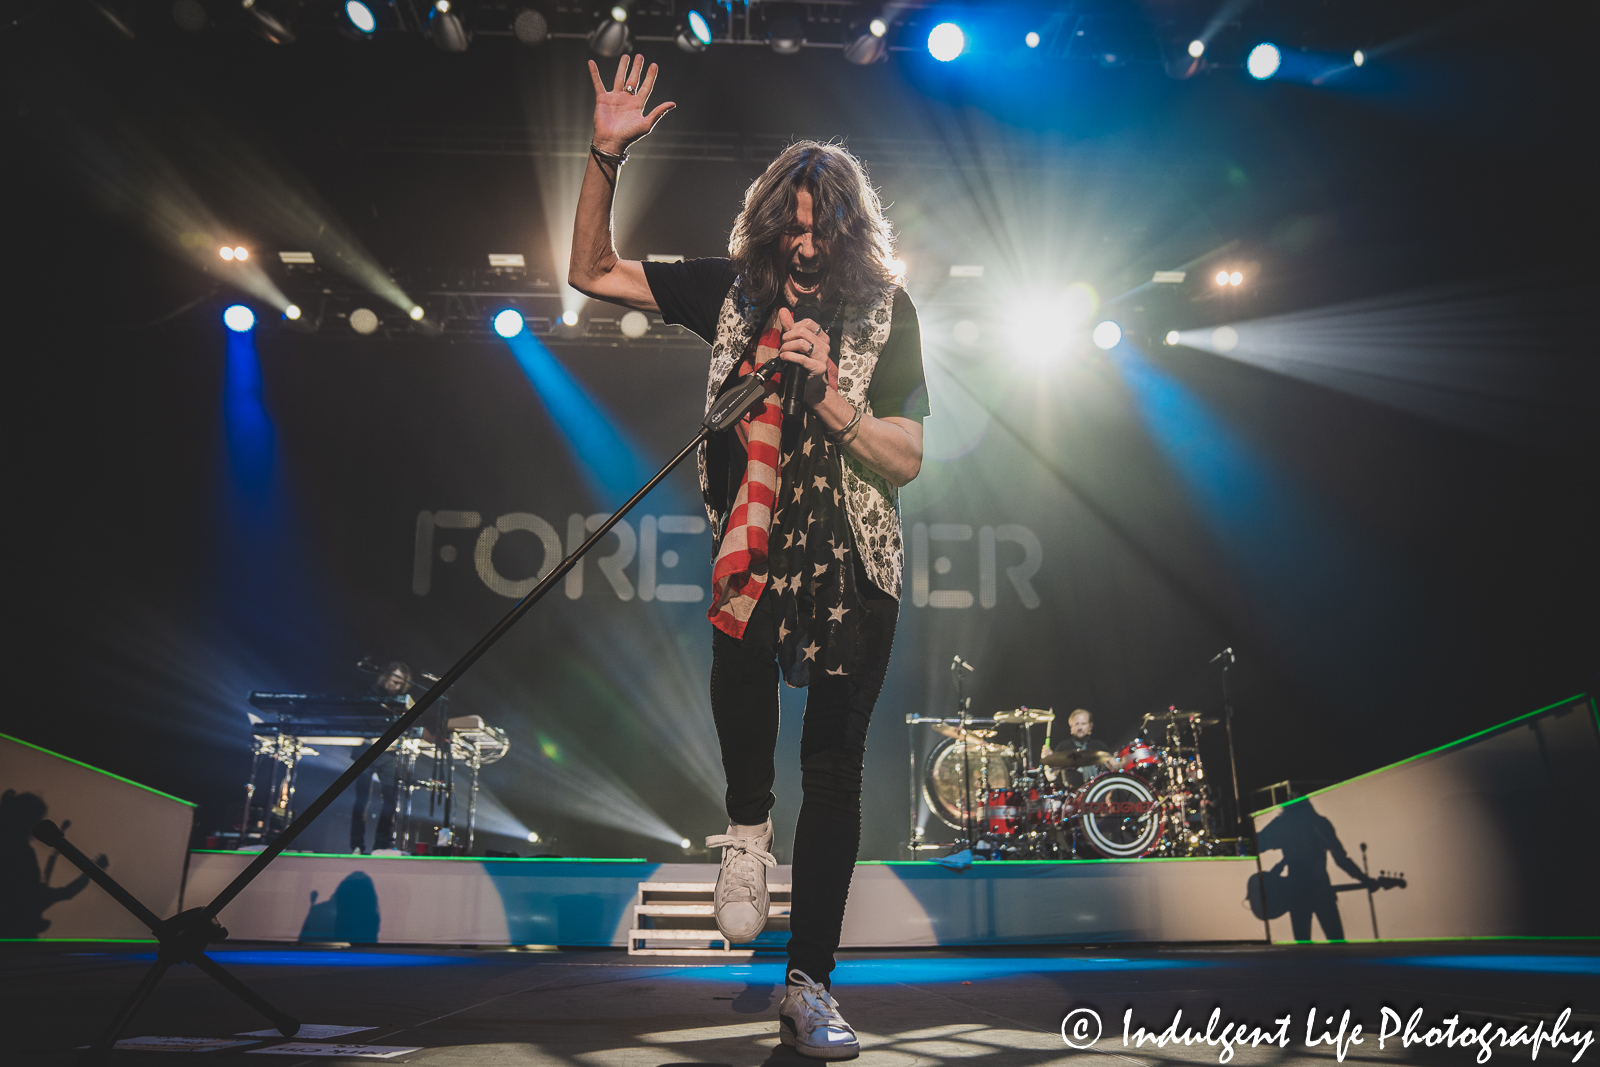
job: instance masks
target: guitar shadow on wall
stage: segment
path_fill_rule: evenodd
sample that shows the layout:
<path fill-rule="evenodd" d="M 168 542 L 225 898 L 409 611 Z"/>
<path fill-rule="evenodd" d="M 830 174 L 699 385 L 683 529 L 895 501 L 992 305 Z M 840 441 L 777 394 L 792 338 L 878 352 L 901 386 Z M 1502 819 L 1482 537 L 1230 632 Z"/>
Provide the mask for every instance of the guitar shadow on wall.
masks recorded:
<path fill-rule="evenodd" d="M 1268 920 L 1289 916 L 1294 941 L 1310 941 L 1313 916 L 1327 941 L 1346 940 L 1337 893 L 1354 890 L 1374 891 L 1406 887 L 1405 877 L 1384 872 L 1374 879 L 1350 857 L 1331 822 L 1315 810 L 1308 799 L 1287 804 L 1258 834 L 1259 852 L 1281 851 L 1283 857 L 1274 866 L 1250 877 L 1247 891 L 1249 904 L 1257 918 Z M 1328 876 L 1328 858 L 1357 881 L 1336 886 Z M 1377 938 L 1376 915 L 1372 911 L 1373 937 Z"/>
<path fill-rule="evenodd" d="M 343 879 L 328 900 L 318 903 L 319 892 L 313 889 L 310 894 L 310 907 L 298 939 L 302 942 L 324 942 L 377 943 L 381 919 L 375 886 L 369 875 L 361 871 L 354 871 Z"/>
<path fill-rule="evenodd" d="M 89 883 L 88 875 L 82 875 L 62 886 L 50 887 L 57 855 L 52 850 L 41 869 L 31 835 L 32 827 L 46 817 L 48 806 L 38 794 L 7 790 L 0 797 L 0 939 L 37 939 L 52 923 L 43 914 L 53 905 L 76 897 Z M 108 858 L 102 853 L 95 861 L 103 870 L 109 866 Z M 66 819 L 60 826 L 64 832 L 72 821 Z"/>

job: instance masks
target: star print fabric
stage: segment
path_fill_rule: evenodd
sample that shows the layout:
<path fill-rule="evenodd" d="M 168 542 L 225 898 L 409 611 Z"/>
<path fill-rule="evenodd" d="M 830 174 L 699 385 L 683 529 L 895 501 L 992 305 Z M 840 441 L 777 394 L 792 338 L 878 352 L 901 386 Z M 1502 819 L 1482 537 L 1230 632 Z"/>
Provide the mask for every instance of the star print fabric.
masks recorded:
<path fill-rule="evenodd" d="M 757 603 L 769 583 L 777 598 L 777 657 L 786 682 L 793 687 L 806 687 L 816 669 L 841 678 L 860 670 L 863 652 L 860 628 L 863 617 L 848 516 L 845 511 L 842 462 L 838 448 L 828 441 L 821 420 L 807 407 L 799 418 L 784 420 L 776 390 L 781 384 L 781 374 L 764 403 L 735 428 L 746 447 L 747 464 L 713 568 L 713 599 L 708 616 L 715 627 L 732 637 L 741 638 Z M 747 372 L 776 356 L 782 337 L 775 314 L 759 339 L 754 359 L 740 370 Z M 830 382 L 837 383 L 837 367 L 830 362 Z"/>

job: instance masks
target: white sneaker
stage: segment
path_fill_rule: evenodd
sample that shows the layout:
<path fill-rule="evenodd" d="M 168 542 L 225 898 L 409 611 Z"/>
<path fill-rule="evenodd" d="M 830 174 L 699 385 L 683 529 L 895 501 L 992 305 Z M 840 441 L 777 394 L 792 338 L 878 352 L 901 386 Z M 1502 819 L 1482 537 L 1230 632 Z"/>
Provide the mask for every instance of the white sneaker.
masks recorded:
<path fill-rule="evenodd" d="M 722 847 L 723 854 L 715 892 L 714 908 L 718 929 L 730 943 L 746 942 L 755 938 L 764 928 L 770 908 L 770 898 L 766 883 L 766 869 L 776 865 L 776 860 L 769 852 L 774 835 L 770 817 L 761 827 L 730 825 L 726 834 L 706 838 L 706 848 Z"/>
<path fill-rule="evenodd" d="M 855 1031 L 840 1015 L 837 1003 L 826 988 L 798 969 L 788 971 L 786 992 L 780 1007 L 780 1040 L 805 1056 L 824 1059 L 849 1059 L 859 1055 L 859 1042 Z"/>

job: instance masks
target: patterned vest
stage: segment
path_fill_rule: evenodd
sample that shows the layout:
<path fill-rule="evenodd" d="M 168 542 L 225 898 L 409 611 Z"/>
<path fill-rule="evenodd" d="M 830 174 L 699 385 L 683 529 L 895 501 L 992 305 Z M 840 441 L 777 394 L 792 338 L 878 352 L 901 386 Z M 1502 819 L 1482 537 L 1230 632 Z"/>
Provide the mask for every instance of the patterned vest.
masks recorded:
<path fill-rule="evenodd" d="M 860 558 L 870 581 L 897 600 L 901 591 L 904 555 L 898 508 L 898 490 L 885 479 L 849 456 L 843 455 L 843 480 L 846 510 Z M 845 305 L 839 352 L 833 355 L 839 366 L 839 391 L 866 416 L 872 414 L 866 395 L 879 354 L 890 335 L 893 287 L 871 302 Z M 731 289 L 720 311 L 708 376 L 706 408 L 707 412 L 735 367 L 747 353 L 768 309 L 749 304 L 737 283 Z M 699 478 L 715 544 L 720 544 L 727 513 L 718 513 L 713 504 L 705 442 L 696 453 Z"/>

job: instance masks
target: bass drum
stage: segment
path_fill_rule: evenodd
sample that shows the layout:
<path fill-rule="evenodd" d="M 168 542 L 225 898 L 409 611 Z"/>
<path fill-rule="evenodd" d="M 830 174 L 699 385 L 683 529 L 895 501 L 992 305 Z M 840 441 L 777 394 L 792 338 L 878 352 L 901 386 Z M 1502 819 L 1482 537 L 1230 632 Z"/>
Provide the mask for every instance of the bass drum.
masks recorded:
<path fill-rule="evenodd" d="M 986 791 L 1010 788 L 1014 777 L 1015 761 L 1009 749 L 970 737 L 964 740 L 948 738 L 930 752 L 925 765 L 923 796 L 928 807 L 940 820 L 953 829 L 961 829 L 970 818 L 982 821 L 986 813 Z"/>
<path fill-rule="evenodd" d="M 1076 815 L 1083 839 L 1094 852 L 1106 858 L 1132 858 L 1147 854 L 1160 841 L 1164 820 L 1160 802 L 1148 784 L 1138 775 L 1126 773 L 1109 773 L 1097 777 L 1075 792 L 1069 809 Z"/>

